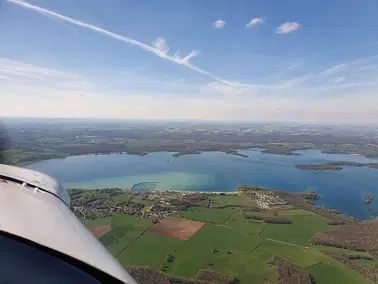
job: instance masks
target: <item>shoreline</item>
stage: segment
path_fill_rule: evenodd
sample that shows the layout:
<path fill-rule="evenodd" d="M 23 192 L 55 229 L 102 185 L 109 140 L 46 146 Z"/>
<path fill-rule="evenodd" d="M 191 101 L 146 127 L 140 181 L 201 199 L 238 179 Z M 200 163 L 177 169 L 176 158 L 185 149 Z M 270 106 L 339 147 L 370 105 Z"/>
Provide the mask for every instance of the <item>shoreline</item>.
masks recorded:
<path fill-rule="evenodd" d="M 290 150 L 290 153 L 284 152 L 279 153 L 274 151 L 270 151 L 268 147 L 265 148 L 260 146 L 248 146 L 250 147 L 236 148 L 229 150 L 215 149 L 209 150 L 205 150 L 190 152 L 179 152 L 167 150 L 159 151 L 142 152 L 138 153 L 134 152 L 117 152 L 91 153 L 73 154 L 62 156 L 53 157 L 44 159 L 45 158 L 38 159 L 35 161 L 28 161 L 12 164 L 12 165 L 21 167 L 25 167 L 45 161 L 52 160 L 57 160 L 64 159 L 72 157 L 89 156 L 98 156 L 121 155 L 128 155 L 144 157 L 154 153 L 172 153 L 171 158 L 179 158 L 180 156 L 193 155 L 200 155 L 209 152 L 217 152 L 232 156 L 237 156 L 242 157 L 248 159 L 249 157 L 248 155 L 240 153 L 239 151 L 254 149 L 260 149 L 260 154 L 268 154 L 282 156 L 297 156 L 302 154 L 295 152 L 300 150 L 304 151 L 311 150 L 316 150 L 326 155 L 339 154 L 343 155 L 364 157 L 378 162 L 378 158 L 372 157 L 368 155 L 353 153 L 332 152 L 318 148 L 296 149 Z"/>
<path fill-rule="evenodd" d="M 152 190 L 144 191 L 148 193 L 159 194 L 171 194 L 192 195 L 205 195 L 212 196 L 210 195 L 227 196 L 240 196 L 246 193 L 242 190 L 230 191 L 226 192 L 218 191 L 205 191 L 181 190 L 154 189 Z M 336 215 L 340 216 L 349 217 L 359 221 L 365 221 L 378 220 L 378 215 L 375 214 L 368 217 L 362 218 L 357 217 L 351 214 L 346 214 L 338 209 L 333 208 L 322 205 L 318 203 L 320 196 L 319 196 L 311 200 L 313 201 L 310 206 L 310 208 L 301 208 L 310 211 L 324 210 L 331 213 L 338 212 Z M 305 196 L 308 191 L 294 192 L 265 187 L 253 186 L 247 186 L 255 189 L 251 190 L 263 191 L 266 190 L 271 191 L 277 194 L 281 197 L 282 195 L 285 196 L 289 195 L 290 196 L 301 197 Z M 111 188 L 72 188 L 66 189 L 70 195 L 70 191 L 77 190 L 86 190 L 90 191 L 101 190 L 120 190 L 131 194 L 135 194 L 139 192 L 131 191 L 131 188 L 120 188 L 115 187 Z M 290 205 L 293 202 L 286 200 Z M 304 205 L 303 204 L 297 206 L 300 208 Z M 143 191 L 138 193 L 144 193 Z"/>

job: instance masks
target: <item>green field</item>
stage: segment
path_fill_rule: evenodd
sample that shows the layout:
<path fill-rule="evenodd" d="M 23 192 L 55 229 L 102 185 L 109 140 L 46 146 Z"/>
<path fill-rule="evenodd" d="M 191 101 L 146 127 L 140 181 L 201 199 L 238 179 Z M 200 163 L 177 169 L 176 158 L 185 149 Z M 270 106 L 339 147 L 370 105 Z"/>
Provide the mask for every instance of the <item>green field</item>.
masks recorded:
<path fill-rule="evenodd" d="M 189 207 L 187 211 L 183 211 L 180 215 L 183 217 L 181 218 L 197 221 L 213 223 L 220 223 L 233 214 L 239 210 L 240 209 L 236 207 L 216 208 L 193 207 Z"/>
<path fill-rule="evenodd" d="M 258 206 L 257 205 L 252 199 L 247 196 L 241 195 L 223 195 L 225 196 L 220 195 L 216 195 L 214 196 L 210 196 L 209 199 L 213 201 L 211 207 L 221 207 L 234 205 L 235 206 L 239 206 L 246 207 L 255 208 Z"/>
<path fill-rule="evenodd" d="M 356 272 L 344 266 L 339 263 L 321 263 L 306 270 L 310 273 L 314 280 L 313 283 L 320 284 L 354 284 L 359 283 L 357 284 L 362 284 L 373 283 Z"/>
<path fill-rule="evenodd" d="M 212 269 L 228 275 L 237 277 L 243 283 L 251 283 L 251 278 L 256 281 L 252 283 L 264 283 L 264 281 L 273 279 L 275 274 L 274 268 L 267 263 L 273 257 L 278 256 L 288 260 L 303 268 L 319 263 L 323 261 L 327 261 L 331 258 L 313 249 L 307 249 L 270 241 L 264 241 L 263 239 L 219 226 L 210 225 L 206 225 L 176 251 L 172 254 L 175 258 L 174 262 L 165 264 L 169 273 L 190 278 L 195 278 L 199 270 L 203 268 Z"/>
<path fill-rule="evenodd" d="M 143 233 L 144 232 L 138 231 L 127 231 L 126 234 L 118 238 L 116 242 L 113 241 L 110 245 L 107 246 L 107 249 L 111 252 L 113 256 L 117 257 L 122 251 Z"/>
<path fill-rule="evenodd" d="M 260 246 L 253 251 L 255 257 L 261 261 L 269 261 L 272 257 L 277 256 L 290 261 L 294 263 L 300 267 L 305 268 L 320 262 L 323 261 L 327 261 L 331 258 L 318 251 L 281 243 L 273 241 L 264 241 Z"/>
<path fill-rule="evenodd" d="M 318 232 L 331 228 L 326 224 L 326 219 L 314 213 L 303 210 L 287 210 L 254 212 L 243 210 L 241 203 L 233 205 L 240 196 L 232 196 L 231 200 L 223 200 L 221 204 L 227 207 L 212 208 L 193 206 L 178 214 L 183 218 L 207 223 L 186 241 L 164 236 L 160 236 L 146 231 L 152 225 L 152 221 L 135 216 L 121 213 L 115 213 L 109 217 L 89 221 L 85 224 L 90 228 L 107 224 L 113 228 L 99 239 L 119 261 L 124 266 L 133 265 L 157 268 L 169 274 L 195 280 L 200 269 L 211 269 L 224 275 L 236 277 L 242 283 L 273 283 L 276 275 L 275 267 L 268 262 L 273 258 L 279 257 L 295 264 L 299 267 L 308 271 L 316 284 L 370 283 L 363 276 L 322 252 L 322 250 L 336 252 L 369 255 L 365 252 L 359 252 L 343 249 L 309 244 L 310 238 Z M 269 216 L 278 216 L 291 220 L 292 224 L 267 224 L 260 220 L 246 219 L 244 215 Z M 378 260 L 355 260 L 363 263 L 378 264 Z M 225 196 L 216 196 L 218 200 Z"/>
<path fill-rule="evenodd" d="M 84 197 L 89 197 L 93 196 L 93 195 L 95 191 L 91 190 L 75 189 L 70 189 L 69 192 L 72 200 L 73 199 L 78 199 Z"/>
<path fill-rule="evenodd" d="M 115 201 L 116 204 L 118 204 L 129 201 L 133 196 L 133 194 L 131 193 L 125 192 L 125 193 L 118 195 L 110 197 Z"/>
<path fill-rule="evenodd" d="M 222 222 L 222 225 L 227 226 L 237 231 L 242 231 L 246 232 L 250 234 L 257 235 L 268 225 L 263 223 L 260 221 L 244 219 L 243 212 L 239 210 L 239 211 L 234 214 L 229 218 L 226 221 Z"/>
<path fill-rule="evenodd" d="M 151 221 L 146 219 L 142 219 L 136 216 L 119 213 L 114 213 L 112 217 L 110 222 L 112 229 L 101 237 L 100 240 L 103 245 L 109 248 L 110 251 L 114 254 L 116 254 L 127 245 L 129 244 L 130 240 L 132 240 L 132 236 L 136 236 L 141 234 L 145 230 L 152 225 Z"/>
<path fill-rule="evenodd" d="M 111 226 L 114 227 L 120 227 L 127 228 L 134 231 L 147 229 L 148 227 L 152 225 L 152 221 L 147 219 L 142 219 L 136 216 L 120 213 L 114 213 L 112 218 L 111 221 Z"/>
<path fill-rule="evenodd" d="M 322 251 L 337 252 L 343 253 L 351 255 L 362 255 L 369 256 L 371 255 L 367 252 L 361 251 L 355 251 L 347 249 L 334 247 L 318 245 L 311 245 L 311 247 L 315 248 Z"/>
<path fill-rule="evenodd" d="M 270 216 L 275 216 L 273 215 L 278 214 L 277 211 L 266 211 L 268 210 L 257 212 L 247 211 L 242 209 L 241 211 L 241 213 L 242 211 L 245 216 L 257 216 L 261 217 Z"/>
<path fill-rule="evenodd" d="M 224 249 L 219 249 L 215 254 L 210 251 L 201 251 L 193 247 L 188 248 L 186 247 L 174 253 L 175 259 L 173 264 L 165 264 L 168 267 L 167 271 L 172 274 L 194 279 L 196 276 L 199 270 L 204 268 L 214 270 L 226 275 L 237 277 L 240 281 L 240 283 L 263 283 L 265 279 L 272 280 L 274 277 L 275 269 L 266 262 L 256 259 L 252 252 L 244 251 L 235 251 L 229 254 L 230 250 Z M 252 278 L 254 281 L 250 282 Z"/>
<path fill-rule="evenodd" d="M 163 236 L 159 236 L 151 233 L 146 232 L 118 255 L 117 258 L 122 265 L 140 265 L 153 267 L 158 268 L 162 268 L 162 267 L 168 256 L 168 255 L 184 243 L 183 241 L 173 238 Z"/>
<path fill-rule="evenodd" d="M 110 225 L 111 221 L 111 217 L 103 217 L 105 218 L 101 218 L 92 220 L 88 220 L 85 224 L 88 228 L 94 228 L 100 226 L 106 225 Z"/>
<path fill-rule="evenodd" d="M 235 275 L 235 268 L 241 269 L 244 262 L 246 272 L 248 269 L 248 265 L 253 259 L 250 252 L 258 246 L 263 240 L 259 238 L 242 232 L 238 232 L 225 227 L 212 225 L 209 224 L 204 226 L 193 236 L 180 247 L 172 254 L 175 258 L 174 263 L 166 263 L 169 272 L 176 275 L 192 278 L 195 278 L 200 268 L 206 268 L 225 271 L 224 269 L 232 274 L 229 275 Z"/>
<path fill-rule="evenodd" d="M 263 237 L 301 245 L 307 245 L 312 236 L 318 232 L 327 230 L 329 227 L 326 222 L 326 219 L 314 213 L 308 211 L 300 210 L 288 210 L 286 211 L 280 211 L 279 216 L 283 217 L 290 220 L 293 224 L 269 224 L 265 229 L 261 235 Z"/>

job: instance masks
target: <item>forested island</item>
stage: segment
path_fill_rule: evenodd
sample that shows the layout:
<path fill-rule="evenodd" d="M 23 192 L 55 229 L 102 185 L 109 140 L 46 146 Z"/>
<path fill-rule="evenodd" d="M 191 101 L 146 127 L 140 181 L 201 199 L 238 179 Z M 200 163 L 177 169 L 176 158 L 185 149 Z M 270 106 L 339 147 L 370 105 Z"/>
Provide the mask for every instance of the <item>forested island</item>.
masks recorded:
<path fill-rule="evenodd" d="M 328 162 L 330 163 L 320 164 L 300 164 L 295 166 L 299 169 L 313 170 L 320 171 L 326 171 L 330 170 L 339 171 L 343 169 L 343 166 L 363 167 L 367 167 L 375 169 L 378 169 L 378 163 L 369 163 L 349 162 Z"/>

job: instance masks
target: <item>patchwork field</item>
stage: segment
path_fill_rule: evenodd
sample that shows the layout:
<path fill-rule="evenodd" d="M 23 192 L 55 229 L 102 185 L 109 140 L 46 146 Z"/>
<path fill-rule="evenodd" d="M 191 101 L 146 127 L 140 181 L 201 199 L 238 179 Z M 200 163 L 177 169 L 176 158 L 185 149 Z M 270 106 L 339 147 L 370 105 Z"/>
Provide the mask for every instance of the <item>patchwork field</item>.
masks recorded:
<path fill-rule="evenodd" d="M 138 236 L 152 225 L 151 221 L 146 219 L 142 219 L 135 216 L 119 213 L 114 213 L 110 220 L 112 229 L 106 233 L 100 238 L 100 242 L 105 246 L 113 249 L 110 249 L 111 252 L 118 253 L 118 251 L 123 249 L 132 240 L 134 239 L 129 236 Z"/>
<path fill-rule="evenodd" d="M 171 278 L 170 283 L 186 283 L 182 278 L 195 280 L 201 270 L 210 271 L 229 277 L 235 277 L 241 283 L 259 283 L 274 284 L 276 277 L 276 267 L 270 262 L 276 257 L 288 261 L 309 274 L 315 284 L 371 283 L 359 273 L 323 252 L 335 252 L 350 255 L 369 256 L 369 253 L 311 244 L 310 240 L 316 233 L 325 231 L 331 228 L 327 223 L 327 219 L 310 211 L 296 209 L 276 208 L 272 210 L 259 210 L 251 200 L 236 196 L 210 196 L 211 202 L 203 200 L 170 217 L 154 221 L 122 213 L 113 213 L 108 217 L 87 221 L 86 225 L 119 261 L 125 267 L 151 267 L 151 273 L 163 273 L 165 279 Z M 278 217 L 290 221 L 286 224 L 266 223 L 264 217 Z M 371 260 L 352 260 L 363 264 L 377 264 L 377 259 Z M 137 202 L 146 202 L 138 196 Z M 224 282 L 213 282 L 219 284 Z"/>

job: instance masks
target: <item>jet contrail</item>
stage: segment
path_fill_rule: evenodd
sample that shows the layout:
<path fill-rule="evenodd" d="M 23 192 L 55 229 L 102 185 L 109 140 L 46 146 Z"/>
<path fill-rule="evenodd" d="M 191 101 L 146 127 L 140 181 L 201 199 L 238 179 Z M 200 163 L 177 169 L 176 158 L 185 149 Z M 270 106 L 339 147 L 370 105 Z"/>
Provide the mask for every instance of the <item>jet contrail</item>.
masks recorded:
<path fill-rule="evenodd" d="M 89 29 L 100 33 L 107 36 L 127 43 L 138 47 L 146 51 L 151 52 L 158 56 L 162 58 L 187 67 L 199 73 L 210 76 L 215 80 L 224 84 L 236 87 L 248 87 L 249 85 L 237 83 L 225 80 L 207 71 L 193 65 L 189 61 L 190 58 L 196 56 L 198 53 L 194 50 L 188 55 L 186 57 L 180 58 L 168 55 L 167 53 L 159 49 L 147 44 L 141 42 L 137 40 L 114 33 L 101 28 L 94 25 L 88 24 L 57 13 L 19 0 L 8 0 L 8 2 L 13 3 L 20 6 L 60 20 L 71 24 Z"/>

